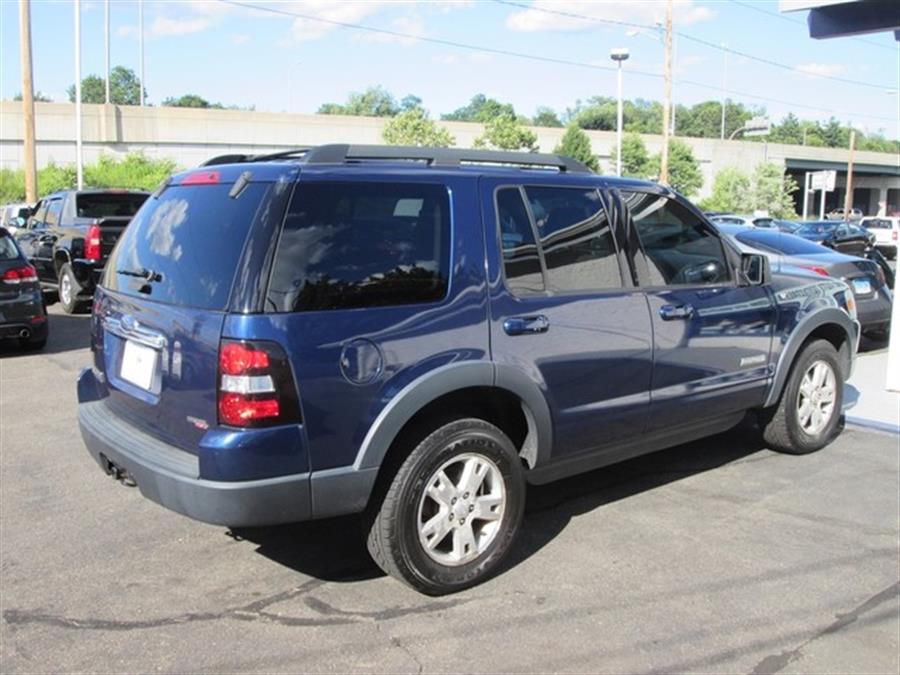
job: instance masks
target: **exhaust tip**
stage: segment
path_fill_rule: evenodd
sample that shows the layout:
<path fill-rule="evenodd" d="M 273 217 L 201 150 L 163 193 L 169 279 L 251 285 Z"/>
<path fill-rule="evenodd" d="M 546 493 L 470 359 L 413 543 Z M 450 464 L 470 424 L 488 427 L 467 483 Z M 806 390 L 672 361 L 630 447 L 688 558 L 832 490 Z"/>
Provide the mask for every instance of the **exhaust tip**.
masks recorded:
<path fill-rule="evenodd" d="M 23 328 L 19 333 L 19 337 L 25 339 L 30 337 L 31 333 L 29 329 L 25 328 Z"/>

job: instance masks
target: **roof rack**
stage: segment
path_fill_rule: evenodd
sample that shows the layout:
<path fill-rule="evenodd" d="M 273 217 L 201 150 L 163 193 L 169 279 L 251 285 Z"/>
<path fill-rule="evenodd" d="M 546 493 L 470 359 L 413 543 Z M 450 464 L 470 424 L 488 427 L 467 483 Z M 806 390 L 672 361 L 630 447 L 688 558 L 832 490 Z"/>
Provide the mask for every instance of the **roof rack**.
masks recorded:
<path fill-rule="evenodd" d="M 441 148 L 402 146 L 332 144 L 314 147 L 306 152 L 304 159 L 306 164 L 338 164 L 369 160 L 404 160 L 419 161 L 435 167 L 458 167 L 465 164 L 489 164 L 537 168 L 552 168 L 561 172 L 584 173 L 591 173 L 590 169 L 584 164 L 566 156 L 550 154 L 453 148 Z"/>

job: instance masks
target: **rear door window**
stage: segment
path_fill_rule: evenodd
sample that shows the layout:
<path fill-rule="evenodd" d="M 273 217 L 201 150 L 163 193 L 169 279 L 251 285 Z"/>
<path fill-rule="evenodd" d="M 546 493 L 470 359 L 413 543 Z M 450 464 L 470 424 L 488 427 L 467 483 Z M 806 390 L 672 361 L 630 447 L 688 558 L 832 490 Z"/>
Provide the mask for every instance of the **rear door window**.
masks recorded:
<path fill-rule="evenodd" d="M 50 227 L 56 226 L 59 224 L 63 201 L 62 199 L 52 199 L 49 203 L 45 218 L 46 225 Z"/>
<path fill-rule="evenodd" d="M 149 200 L 131 221 L 107 262 L 103 285 L 110 290 L 175 305 L 220 311 L 226 307 L 246 239 L 259 209 L 265 206 L 274 183 L 250 183 L 236 199 L 229 196 L 230 184 L 167 187 L 158 198 Z"/>
<path fill-rule="evenodd" d="M 616 249 L 608 218 L 597 190 L 588 188 L 550 187 L 526 187 L 526 192 L 538 234 L 546 266 L 548 284 L 552 290 L 565 292 L 597 290 L 620 287 L 622 282 L 616 255 Z"/>
<path fill-rule="evenodd" d="M 531 221 L 519 188 L 511 187 L 498 190 L 496 197 L 498 222 L 500 231 L 505 281 L 508 289 L 517 294 L 542 293 L 545 289 L 540 257 Z"/>
<path fill-rule="evenodd" d="M 444 185 L 413 183 L 351 183 L 309 182 L 298 185 L 291 202 L 278 246 L 269 286 L 267 307 L 277 312 L 329 310 L 435 302 L 446 296 L 448 283 L 450 232 L 450 211 L 448 191 Z"/>

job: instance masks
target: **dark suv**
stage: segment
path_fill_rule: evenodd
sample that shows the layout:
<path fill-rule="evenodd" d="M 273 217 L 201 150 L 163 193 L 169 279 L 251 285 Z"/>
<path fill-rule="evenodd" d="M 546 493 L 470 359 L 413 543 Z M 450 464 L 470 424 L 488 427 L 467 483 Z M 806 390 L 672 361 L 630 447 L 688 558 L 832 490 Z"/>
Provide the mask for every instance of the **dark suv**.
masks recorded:
<path fill-rule="evenodd" d="M 495 571 L 514 540 L 523 514 L 526 483 L 544 483 L 726 430 L 754 411 L 769 447 L 799 455 L 824 447 L 841 428 L 842 382 L 849 376 L 858 337 L 852 294 L 843 282 L 811 276 L 770 276 L 765 257 L 736 252 L 690 203 L 658 184 L 597 176 L 573 160 L 552 155 L 334 145 L 263 157 L 234 157 L 174 176 L 139 211 L 111 255 L 91 317 L 94 364 L 78 381 L 79 420 L 86 447 L 104 470 L 166 507 L 203 521 L 232 526 L 263 525 L 363 512 L 370 552 L 382 569 L 427 594 L 447 593 L 472 585 Z"/>

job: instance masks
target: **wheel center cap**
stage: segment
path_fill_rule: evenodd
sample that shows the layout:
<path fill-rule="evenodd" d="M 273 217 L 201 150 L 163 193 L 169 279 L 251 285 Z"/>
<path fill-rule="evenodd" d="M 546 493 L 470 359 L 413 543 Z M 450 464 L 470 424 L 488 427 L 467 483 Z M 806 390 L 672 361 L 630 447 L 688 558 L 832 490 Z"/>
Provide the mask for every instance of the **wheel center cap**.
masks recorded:
<path fill-rule="evenodd" d="M 455 520 L 460 520 L 465 519 L 469 514 L 468 505 L 464 500 L 459 500 L 453 507 L 453 512 Z"/>

